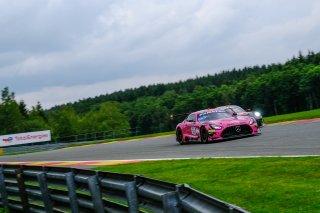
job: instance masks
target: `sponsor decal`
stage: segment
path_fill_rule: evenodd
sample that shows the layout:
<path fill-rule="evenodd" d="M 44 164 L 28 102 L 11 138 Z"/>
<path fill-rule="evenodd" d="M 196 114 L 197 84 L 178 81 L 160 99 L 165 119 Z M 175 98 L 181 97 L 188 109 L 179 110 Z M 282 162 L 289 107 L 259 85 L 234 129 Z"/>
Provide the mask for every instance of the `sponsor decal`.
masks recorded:
<path fill-rule="evenodd" d="M 217 131 L 213 129 L 209 129 L 208 132 L 209 133 L 215 133 Z"/>
<path fill-rule="evenodd" d="M 0 136 L 0 147 L 10 146 L 17 145 L 32 143 L 36 143 L 41 142 L 51 141 L 51 135 L 50 130 L 43 130 L 45 131 L 41 131 L 31 132 L 21 133 L 9 135 L 4 135 Z"/>
<path fill-rule="evenodd" d="M 32 135 L 18 136 L 15 137 L 15 140 L 19 141 L 30 140 L 34 139 L 38 139 L 40 140 L 44 138 L 48 138 L 50 136 L 47 134 L 40 134 L 36 135 Z"/>
<path fill-rule="evenodd" d="M 192 125 L 191 130 L 192 135 L 196 135 L 199 134 L 199 129 L 197 127 L 193 126 Z"/>
<path fill-rule="evenodd" d="M 3 142 L 8 143 L 12 141 L 13 139 L 14 138 L 10 136 L 6 138 L 3 138 L 2 140 Z"/>

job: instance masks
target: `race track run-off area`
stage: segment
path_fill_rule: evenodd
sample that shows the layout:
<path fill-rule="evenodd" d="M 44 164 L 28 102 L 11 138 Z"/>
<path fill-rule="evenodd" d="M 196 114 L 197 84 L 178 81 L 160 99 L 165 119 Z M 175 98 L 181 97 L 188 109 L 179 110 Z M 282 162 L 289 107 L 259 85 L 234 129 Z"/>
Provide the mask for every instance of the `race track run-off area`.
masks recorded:
<path fill-rule="evenodd" d="M 266 126 L 262 129 L 262 134 L 258 136 L 249 137 L 207 144 L 197 144 L 179 145 L 175 140 L 175 135 L 127 141 L 123 141 L 78 147 L 68 148 L 57 150 L 17 155 L 0 157 L 0 162 L 10 164 L 38 165 L 53 166 L 91 166 L 110 165 L 159 159 L 201 158 L 236 157 L 285 156 L 313 156 L 320 155 L 320 139 L 319 135 L 320 125 L 320 119 L 313 120 L 279 124 Z"/>

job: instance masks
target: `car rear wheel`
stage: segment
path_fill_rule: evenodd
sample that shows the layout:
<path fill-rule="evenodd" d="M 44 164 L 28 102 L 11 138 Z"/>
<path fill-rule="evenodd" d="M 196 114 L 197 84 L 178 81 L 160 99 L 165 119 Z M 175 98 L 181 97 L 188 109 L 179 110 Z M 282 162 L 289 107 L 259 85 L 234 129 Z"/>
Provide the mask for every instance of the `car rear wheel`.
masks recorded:
<path fill-rule="evenodd" d="M 206 128 L 202 127 L 200 131 L 201 144 L 202 143 L 207 143 L 208 141 L 208 130 L 207 132 Z"/>
<path fill-rule="evenodd" d="M 180 145 L 183 145 L 184 143 L 183 138 L 183 134 L 181 130 L 182 129 L 177 129 L 176 134 L 176 139 Z"/>

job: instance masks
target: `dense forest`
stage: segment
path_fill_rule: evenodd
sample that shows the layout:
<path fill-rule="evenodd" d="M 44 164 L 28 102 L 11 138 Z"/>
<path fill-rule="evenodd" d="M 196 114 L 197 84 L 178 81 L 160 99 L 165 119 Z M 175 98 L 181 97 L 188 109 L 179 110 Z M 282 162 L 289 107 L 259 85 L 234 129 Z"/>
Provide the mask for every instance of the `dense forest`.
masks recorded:
<path fill-rule="evenodd" d="M 137 128 L 146 132 L 152 132 L 174 130 L 175 123 L 168 119 L 170 114 L 189 112 L 205 108 L 211 108 L 227 104 L 234 104 L 261 111 L 264 116 L 268 116 L 320 108 L 320 53 L 310 52 L 306 55 L 300 54 L 283 64 L 276 64 L 248 67 L 227 71 L 174 83 L 150 85 L 133 89 L 129 89 L 82 100 L 60 106 L 56 106 L 44 112 L 40 103 L 28 110 L 23 100 L 18 103 L 7 87 L 2 90 L 0 108 L 0 134 L 6 134 L 47 129 L 51 129 L 54 136 L 61 136 L 77 134 L 85 132 L 92 132 L 121 129 Z"/>

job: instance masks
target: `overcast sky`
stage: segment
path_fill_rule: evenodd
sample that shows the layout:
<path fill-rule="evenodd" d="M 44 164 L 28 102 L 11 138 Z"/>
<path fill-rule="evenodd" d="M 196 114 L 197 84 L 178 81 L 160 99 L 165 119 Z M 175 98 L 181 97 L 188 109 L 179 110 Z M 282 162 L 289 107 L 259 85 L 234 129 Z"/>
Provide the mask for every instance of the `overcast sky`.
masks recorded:
<path fill-rule="evenodd" d="M 173 82 L 215 73 L 223 70 L 248 66 L 284 62 L 300 51 L 306 54 L 310 50 L 320 52 L 320 0 L 280 0 L 276 1 L 264 0 L 113 0 L 0 0 L 0 90 L 7 86 L 15 93 L 17 101 L 24 100 L 30 108 L 39 101 L 45 108 L 123 89 L 158 83 Z"/>

